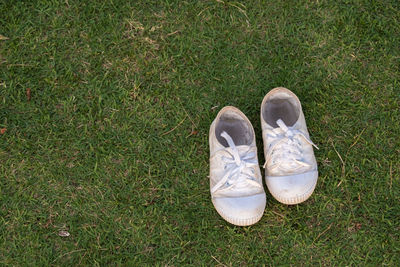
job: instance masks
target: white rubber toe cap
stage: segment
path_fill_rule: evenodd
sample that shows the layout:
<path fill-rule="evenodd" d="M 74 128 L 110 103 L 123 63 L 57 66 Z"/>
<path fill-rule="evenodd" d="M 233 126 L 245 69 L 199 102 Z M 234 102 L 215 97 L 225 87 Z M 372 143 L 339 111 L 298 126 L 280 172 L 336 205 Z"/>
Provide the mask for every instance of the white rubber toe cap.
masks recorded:
<path fill-rule="evenodd" d="M 318 176 L 318 171 L 317 170 L 305 173 L 286 176 L 266 176 L 266 183 L 268 188 L 270 192 L 279 202 L 290 205 L 298 204 L 306 200 L 310 197 L 313 192 L 317 182 Z"/>
<path fill-rule="evenodd" d="M 228 198 L 223 197 L 219 198 L 213 198 L 212 201 L 216 209 L 221 216 L 227 221 L 232 224 L 240 226 L 246 226 L 254 224 L 260 220 L 263 214 L 265 208 L 266 202 L 266 197 L 265 193 L 261 193 L 256 195 L 244 197 Z"/>

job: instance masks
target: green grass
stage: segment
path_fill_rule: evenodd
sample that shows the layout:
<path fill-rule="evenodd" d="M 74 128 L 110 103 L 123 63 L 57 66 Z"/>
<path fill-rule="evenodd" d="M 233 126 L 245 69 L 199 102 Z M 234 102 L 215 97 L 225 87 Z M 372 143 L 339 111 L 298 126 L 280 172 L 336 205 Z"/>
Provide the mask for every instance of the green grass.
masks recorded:
<path fill-rule="evenodd" d="M 206 265 L 327 266 L 400 265 L 400 3 L 396 1 L 248 1 L 244 2 L 214 1 L 5 1 L 0 3 L 0 129 L 7 129 L 0 137 L 0 265 L 20 266 L 69 265 Z M 280 204 L 267 193 L 267 207 L 260 222 L 250 227 L 235 227 L 225 222 L 214 209 L 210 200 L 208 174 L 209 170 L 208 128 L 220 108 L 231 104 L 241 109 L 253 123 L 259 148 L 262 144 L 259 120 L 259 106 L 264 95 L 275 86 L 284 86 L 294 91 L 301 100 L 312 139 L 321 149 L 316 152 L 320 175 L 316 191 L 307 202 L 293 207 Z M 58 236 L 61 229 L 70 232 L 70 237 Z M 265 158 L 259 150 L 260 166 Z"/>

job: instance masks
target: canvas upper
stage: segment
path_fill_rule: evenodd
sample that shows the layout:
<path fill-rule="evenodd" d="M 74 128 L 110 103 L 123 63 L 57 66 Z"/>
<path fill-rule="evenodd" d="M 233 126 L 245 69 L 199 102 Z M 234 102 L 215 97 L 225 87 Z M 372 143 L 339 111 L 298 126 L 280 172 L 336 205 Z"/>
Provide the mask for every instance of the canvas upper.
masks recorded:
<path fill-rule="evenodd" d="M 261 119 L 262 133 L 264 144 L 264 153 L 266 161 L 264 165 L 267 185 L 272 195 L 282 202 L 298 202 L 298 199 L 308 198 L 315 186 L 318 177 L 317 164 L 314 154 L 313 146 L 317 147 L 311 140 L 307 128 L 300 101 L 294 93 L 285 88 L 280 87 L 272 90 L 264 97 L 261 107 Z M 297 204 L 295 203 L 285 203 L 288 204 Z"/>
<path fill-rule="evenodd" d="M 251 124 L 245 115 L 237 108 L 228 106 L 223 108 L 218 114 L 216 118 L 211 125 L 209 134 L 210 154 L 210 190 L 213 204 L 221 216 L 231 223 L 238 225 L 249 225 L 254 223 L 260 219 L 264 211 L 266 199 L 264 190 L 262 184 L 261 174 L 258 162 L 254 130 Z"/>

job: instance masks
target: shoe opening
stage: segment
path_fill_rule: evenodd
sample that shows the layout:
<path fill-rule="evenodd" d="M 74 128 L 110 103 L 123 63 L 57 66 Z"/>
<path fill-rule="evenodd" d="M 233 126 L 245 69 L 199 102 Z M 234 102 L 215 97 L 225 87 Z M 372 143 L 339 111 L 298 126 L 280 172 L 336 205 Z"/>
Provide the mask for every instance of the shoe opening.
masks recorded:
<path fill-rule="evenodd" d="M 252 126 L 243 118 L 238 114 L 234 112 L 228 111 L 222 114 L 217 123 L 215 130 L 216 137 L 220 144 L 226 147 L 229 146 L 227 142 L 220 134 L 225 131 L 231 137 L 234 142 L 236 146 L 243 145 L 251 145 L 254 138 L 254 134 L 252 130 Z"/>
<path fill-rule="evenodd" d="M 271 98 L 266 101 L 263 106 L 262 113 L 263 119 L 270 125 L 275 128 L 278 127 L 276 121 L 280 119 L 289 127 L 294 125 L 297 121 L 299 117 L 300 113 L 300 108 L 296 102 L 293 98 Z"/>

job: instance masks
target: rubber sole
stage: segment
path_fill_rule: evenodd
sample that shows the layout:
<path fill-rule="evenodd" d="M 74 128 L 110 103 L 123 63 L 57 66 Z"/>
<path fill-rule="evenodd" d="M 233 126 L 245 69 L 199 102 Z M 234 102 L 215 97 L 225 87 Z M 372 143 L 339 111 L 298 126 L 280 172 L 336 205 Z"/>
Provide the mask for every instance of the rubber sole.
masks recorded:
<path fill-rule="evenodd" d="M 269 190 L 272 196 L 278 201 L 284 204 L 289 205 L 294 205 L 299 204 L 307 200 L 312 194 L 313 193 L 317 183 L 316 181 L 315 184 L 303 194 L 301 195 L 296 195 L 295 197 L 287 198 L 283 197 L 273 193 L 271 190 Z"/>
<path fill-rule="evenodd" d="M 261 213 L 256 215 L 256 216 L 249 218 L 237 218 L 229 216 L 219 209 L 217 209 L 214 203 L 213 201 L 213 203 L 214 207 L 217 211 L 220 216 L 225 220 L 230 223 L 237 226 L 248 226 L 252 225 L 256 223 L 260 220 L 264 213 L 264 208 Z"/>

